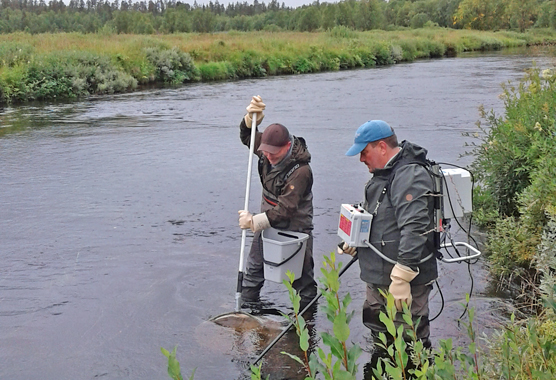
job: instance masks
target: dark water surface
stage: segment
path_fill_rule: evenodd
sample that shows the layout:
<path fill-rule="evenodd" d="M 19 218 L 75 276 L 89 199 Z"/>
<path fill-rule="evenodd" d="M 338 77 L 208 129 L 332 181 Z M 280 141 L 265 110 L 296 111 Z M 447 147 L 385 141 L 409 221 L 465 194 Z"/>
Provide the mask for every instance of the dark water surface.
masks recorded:
<path fill-rule="evenodd" d="M 328 255 L 337 243 L 336 226 L 340 204 L 361 200 L 368 173 L 357 157 L 343 156 L 353 141 L 354 129 L 369 119 L 385 119 L 395 128 L 399 137 L 428 147 L 432 159 L 464 165 L 471 159 L 458 157 L 465 151 L 462 132 L 475 132 L 479 105 L 502 111 L 500 83 L 520 78 L 534 59 L 539 67 L 553 67 L 553 60 L 546 51 L 529 50 L 425 61 L 382 68 L 199 85 L 96 98 L 72 103 L 9 107 L 0 112 L 0 379 L 166 379 L 166 359 L 159 350 L 178 346 L 177 355 L 186 376 L 197 366 L 196 379 L 249 379 L 246 366 L 279 330 L 281 321 L 274 317 L 262 331 L 234 332 L 217 328 L 206 319 L 233 309 L 241 233 L 237 225 L 237 210 L 243 208 L 248 151 L 238 140 L 238 124 L 252 95 L 260 94 L 268 107 L 263 125 L 280 121 L 295 134 L 305 137 L 313 157 L 315 209 L 315 256 L 318 276 L 323 254 Z M 440 281 L 445 301 L 443 313 L 432 324 L 433 339 L 463 336 L 456 322 L 471 283 L 466 264 L 442 264 Z M 497 325 L 504 302 L 490 294 L 481 263 L 471 267 L 479 333 Z M 365 294 L 356 265 L 342 277 L 343 289 L 350 290 L 356 314 L 351 325 L 353 340 L 365 344 L 367 332 L 360 322 L 360 310 Z M 269 353 L 263 371 L 273 378 L 294 378 L 295 362 L 278 353 L 295 339 L 288 337 Z M 283 286 L 269 282 L 262 295 L 278 309 L 287 311 L 289 303 Z M 251 209 L 257 212 L 261 187 L 253 175 Z M 435 316 L 441 308 L 440 295 L 435 291 L 430 313 Z M 328 326 L 320 312 L 315 319 L 318 329 Z"/>

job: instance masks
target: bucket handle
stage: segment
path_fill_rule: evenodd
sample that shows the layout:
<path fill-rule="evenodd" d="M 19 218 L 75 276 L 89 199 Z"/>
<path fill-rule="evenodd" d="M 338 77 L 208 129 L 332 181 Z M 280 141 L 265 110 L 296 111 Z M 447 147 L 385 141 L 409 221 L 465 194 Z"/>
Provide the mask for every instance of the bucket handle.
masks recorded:
<path fill-rule="evenodd" d="M 268 265 L 273 267 L 277 267 L 282 265 L 289 261 L 290 260 L 301 250 L 303 246 L 303 242 L 299 242 L 298 245 L 299 246 L 297 250 L 290 256 L 280 263 L 271 262 L 266 260 L 263 257 L 263 262 Z"/>
<path fill-rule="evenodd" d="M 299 237 L 295 235 L 290 234 L 280 231 L 278 231 L 277 234 L 283 236 L 293 239 L 298 239 Z"/>

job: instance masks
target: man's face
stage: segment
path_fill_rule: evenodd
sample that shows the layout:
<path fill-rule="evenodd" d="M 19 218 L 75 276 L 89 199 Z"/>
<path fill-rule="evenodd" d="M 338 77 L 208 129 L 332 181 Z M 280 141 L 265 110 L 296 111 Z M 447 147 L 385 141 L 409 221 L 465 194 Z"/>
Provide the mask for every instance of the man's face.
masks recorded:
<path fill-rule="evenodd" d="M 383 161 L 384 154 L 383 149 L 379 141 L 377 144 L 369 143 L 367 145 L 360 153 L 360 161 L 364 163 L 368 168 L 371 173 L 376 169 L 382 169 L 385 164 Z"/>
<path fill-rule="evenodd" d="M 281 147 L 280 150 L 276 153 L 272 153 L 264 151 L 262 152 L 272 165 L 275 165 L 279 163 L 286 155 L 291 145 L 291 142 L 288 142 L 285 146 Z"/>

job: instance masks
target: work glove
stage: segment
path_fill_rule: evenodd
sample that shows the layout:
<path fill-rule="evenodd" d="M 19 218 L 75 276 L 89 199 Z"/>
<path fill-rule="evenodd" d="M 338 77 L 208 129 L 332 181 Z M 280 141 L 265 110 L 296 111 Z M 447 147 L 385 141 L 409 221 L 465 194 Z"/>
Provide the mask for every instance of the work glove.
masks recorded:
<path fill-rule="evenodd" d="M 410 307 L 412 302 L 411 287 L 410 283 L 420 272 L 415 272 L 409 267 L 396 263 L 391 272 L 390 277 L 392 281 L 389 287 L 389 292 L 393 295 L 396 308 L 399 311 L 403 311 L 402 303 L 405 302 Z"/>
<path fill-rule="evenodd" d="M 246 124 L 248 128 L 252 128 L 252 114 L 256 115 L 256 125 L 258 126 L 262 121 L 264 117 L 264 113 L 263 112 L 266 106 L 262 101 L 262 98 L 259 96 L 253 96 L 251 101 L 247 108 L 247 113 L 244 118 Z"/>
<path fill-rule="evenodd" d="M 254 233 L 271 227 L 268 218 L 264 212 L 259 214 L 253 215 L 246 210 L 238 210 L 239 218 L 239 225 L 241 229 L 251 229 Z"/>
<path fill-rule="evenodd" d="M 355 247 L 350 247 L 346 242 L 342 241 L 338 246 L 337 251 L 338 255 L 339 253 L 340 255 L 345 253 L 351 255 L 349 256 L 354 256 L 357 252 L 357 248 Z"/>

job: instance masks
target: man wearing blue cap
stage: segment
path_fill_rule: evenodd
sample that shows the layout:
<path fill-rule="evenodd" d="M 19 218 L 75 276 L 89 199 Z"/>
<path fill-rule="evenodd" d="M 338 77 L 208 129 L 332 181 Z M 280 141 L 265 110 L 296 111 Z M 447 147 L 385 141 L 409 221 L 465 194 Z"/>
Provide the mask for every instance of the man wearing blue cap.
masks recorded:
<path fill-rule="evenodd" d="M 350 247 L 343 242 L 337 253 L 358 254 L 361 271 L 361 278 L 367 285 L 367 292 L 363 310 L 363 323 L 370 329 L 375 337 L 381 332 L 386 333 L 386 328 L 379 318 L 380 311 L 385 311 L 385 300 L 378 290 L 390 292 L 394 297 L 398 311 L 402 311 L 402 302 L 409 305 L 414 320 L 422 318 L 417 328 L 417 336 L 427 348 L 431 346 L 430 338 L 428 298 L 432 288 L 432 283 L 437 277 L 437 265 L 434 253 L 434 215 L 433 180 L 427 168 L 426 149 L 406 141 L 399 144 L 393 129 L 386 122 L 379 120 L 371 120 L 360 126 L 356 132 L 353 146 L 346 152 L 347 157 L 360 154 L 360 160 L 368 167 L 372 177 L 365 187 L 365 200 L 362 207 L 373 215 L 369 240 L 372 247 Z M 398 326 L 404 322 L 399 312 L 396 322 Z"/>

